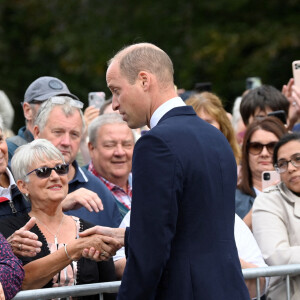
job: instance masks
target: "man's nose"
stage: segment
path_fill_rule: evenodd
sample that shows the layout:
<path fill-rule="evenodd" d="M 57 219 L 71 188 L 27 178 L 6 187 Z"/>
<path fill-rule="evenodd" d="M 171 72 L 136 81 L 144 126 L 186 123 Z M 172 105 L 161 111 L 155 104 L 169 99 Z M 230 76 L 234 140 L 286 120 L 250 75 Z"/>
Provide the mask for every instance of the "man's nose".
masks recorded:
<path fill-rule="evenodd" d="M 123 146 L 121 144 L 117 144 L 115 148 L 114 155 L 121 156 L 125 155 L 125 152 Z"/>
<path fill-rule="evenodd" d="M 70 135 L 66 133 L 67 134 L 64 134 L 61 140 L 61 144 L 64 145 L 70 145 Z"/>
<path fill-rule="evenodd" d="M 113 96 L 112 101 L 112 109 L 115 111 L 119 109 L 119 104 L 116 98 L 116 96 Z"/>

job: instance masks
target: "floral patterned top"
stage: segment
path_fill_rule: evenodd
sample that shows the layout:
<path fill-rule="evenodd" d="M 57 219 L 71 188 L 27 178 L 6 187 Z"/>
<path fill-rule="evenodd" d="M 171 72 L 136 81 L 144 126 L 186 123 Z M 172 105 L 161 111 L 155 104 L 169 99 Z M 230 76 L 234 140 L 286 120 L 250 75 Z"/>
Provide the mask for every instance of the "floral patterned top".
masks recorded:
<path fill-rule="evenodd" d="M 2 285 L 5 295 L 5 299 L 12 299 L 21 288 L 24 275 L 24 271 L 22 267 L 22 263 L 13 253 L 11 248 L 9 244 L 3 236 L 4 235 L 0 234 L 0 281 Z"/>

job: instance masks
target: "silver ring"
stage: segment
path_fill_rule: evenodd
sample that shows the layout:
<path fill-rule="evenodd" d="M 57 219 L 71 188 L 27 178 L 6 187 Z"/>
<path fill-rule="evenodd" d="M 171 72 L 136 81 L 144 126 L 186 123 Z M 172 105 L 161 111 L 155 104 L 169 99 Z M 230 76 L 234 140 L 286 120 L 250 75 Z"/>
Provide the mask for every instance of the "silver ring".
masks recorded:
<path fill-rule="evenodd" d="M 22 244 L 19 244 L 19 250 L 22 251 Z"/>
<path fill-rule="evenodd" d="M 292 104 L 294 106 L 298 105 L 297 104 L 296 101 L 293 101 Z"/>
<path fill-rule="evenodd" d="M 105 251 L 104 251 L 99 255 L 104 256 L 108 253 Z"/>

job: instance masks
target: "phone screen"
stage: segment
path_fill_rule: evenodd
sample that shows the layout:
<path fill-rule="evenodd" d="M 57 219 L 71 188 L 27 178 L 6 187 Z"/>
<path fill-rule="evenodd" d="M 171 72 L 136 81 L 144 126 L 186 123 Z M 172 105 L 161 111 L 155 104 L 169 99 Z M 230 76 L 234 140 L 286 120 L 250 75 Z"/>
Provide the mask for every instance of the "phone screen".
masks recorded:
<path fill-rule="evenodd" d="M 263 191 L 270 186 L 278 184 L 281 180 L 280 175 L 277 171 L 264 171 L 262 174 L 262 191 Z"/>
<path fill-rule="evenodd" d="M 295 85 L 300 88 L 300 60 L 296 61 L 295 60 L 292 64 L 293 75 L 294 79 Z"/>

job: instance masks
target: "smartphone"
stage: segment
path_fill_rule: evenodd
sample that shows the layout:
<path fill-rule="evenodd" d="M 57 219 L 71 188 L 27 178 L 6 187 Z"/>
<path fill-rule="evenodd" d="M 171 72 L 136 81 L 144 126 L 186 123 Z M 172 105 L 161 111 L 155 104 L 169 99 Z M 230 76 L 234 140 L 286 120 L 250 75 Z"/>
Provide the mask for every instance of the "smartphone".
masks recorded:
<path fill-rule="evenodd" d="M 299 88 L 300 88 L 300 60 L 296 61 L 293 61 L 292 66 L 294 80 L 294 84 Z"/>
<path fill-rule="evenodd" d="M 287 122 L 286 118 L 286 114 L 284 110 L 277 110 L 279 111 L 274 111 L 267 114 L 268 116 L 272 116 L 276 117 L 281 120 L 283 124 L 286 124 Z"/>
<path fill-rule="evenodd" d="M 104 92 L 90 92 L 88 95 L 89 106 L 93 106 L 97 108 L 101 108 L 105 101 L 105 96 L 106 96 Z"/>
<path fill-rule="evenodd" d="M 261 78 L 259 77 L 250 77 L 246 78 L 246 90 L 250 90 L 261 86 L 262 85 Z"/>
<path fill-rule="evenodd" d="M 277 171 L 273 170 L 275 171 L 264 171 L 262 174 L 262 189 L 263 191 L 270 186 L 278 184 L 281 180 L 280 175 Z"/>

